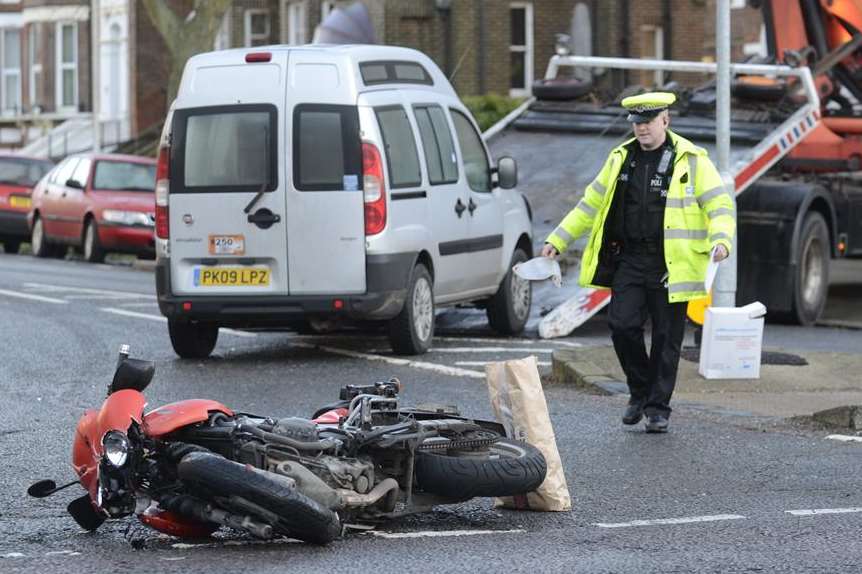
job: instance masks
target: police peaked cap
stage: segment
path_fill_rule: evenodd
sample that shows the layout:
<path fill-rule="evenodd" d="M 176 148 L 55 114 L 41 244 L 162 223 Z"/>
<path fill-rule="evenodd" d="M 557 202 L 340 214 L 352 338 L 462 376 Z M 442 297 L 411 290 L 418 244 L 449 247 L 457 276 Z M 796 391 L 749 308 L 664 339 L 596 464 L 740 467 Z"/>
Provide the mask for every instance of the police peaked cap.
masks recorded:
<path fill-rule="evenodd" d="M 675 94 L 668 92 L 649 92 L 642 94 L 628 97 L 623 99 L 621 103 L 624 108 L 630 112 L 626 120 L 633 123 L 645 123 L 650 121 L 676 101 Z"/>

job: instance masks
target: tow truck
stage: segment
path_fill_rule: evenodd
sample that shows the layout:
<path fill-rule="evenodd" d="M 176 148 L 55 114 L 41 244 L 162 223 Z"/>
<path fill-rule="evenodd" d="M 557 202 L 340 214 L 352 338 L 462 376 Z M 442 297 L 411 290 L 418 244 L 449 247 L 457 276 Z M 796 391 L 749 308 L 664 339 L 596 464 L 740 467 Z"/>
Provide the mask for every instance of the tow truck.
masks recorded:
<path fill-rule="evenodd" d="M 830 259 L 844 257 L 862 257 L 862 14 L 862 0 L 761 0 L 768 55 L 763 61 L 731 65 L 731 173 L 737 201 L 738 243 L 737 305 L 757 300 L 765 304 L 771 317 L 806 325 L 816 323 L 824 308 L 828 292 Z M 560 99 L 565 90 L 536 92 L 552 99 L 534 98 L 504 121 L 488 136 L 493 152 L 511 153 L 525 167 L 520 186 L 535 206 L 537 234 L 550 230 L 574 204 L 577 195 L 545 201 L 548 187 L 569 188 L 579 195 L 597 172 L 609 151 L 632 132 L 619 101 L 644 87 L 629 88 L 607 102 L 598 97 L 601 90 L 590 88 L 597 75 L 586 81 L 583 73 L 565 74 L 563 69 L 619 69 L 714 73 L 717 65 L 708 63 L 557 55 L 551 57 L 542 87 L 571 85 L 575 99 Z M 677 92 L 679 102 L 671 111 L 671 129 L 713 152 L 715 141 L 715 82 L 686 89 L 675 83 L 656 88 Z M 608 304 L 610 291 L 583 290 L 553 312 L 558 316 L 567 316 L 568 332 Z M 543 337 L 554 335 L 548 328 L 547 316 L 538 329 Z"/>

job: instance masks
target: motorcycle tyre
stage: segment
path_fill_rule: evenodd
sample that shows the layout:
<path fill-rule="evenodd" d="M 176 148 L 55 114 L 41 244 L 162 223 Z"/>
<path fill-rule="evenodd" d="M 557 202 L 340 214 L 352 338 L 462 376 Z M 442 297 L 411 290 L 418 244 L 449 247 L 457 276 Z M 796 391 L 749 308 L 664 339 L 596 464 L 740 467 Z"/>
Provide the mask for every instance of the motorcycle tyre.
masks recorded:
<path fill-rule="evenodd" d="M 475 497 L 491 497 L 510 496 L 534 491 L 544 480 L 547 472 L 547 465 L 544 456 L 536 447 L 522 442 L 500 437 L 483 456 L 453 456 L 426 451 L 416 452 L 415 475 L 418 486 L 423 492 L 464 500 Z M 499 454 L 500 458 L 489 458 L 493 454 Z"/>
<path fill-rule="evenodd" d="M 213 495 L 222 497 L 239 496 L 278 515 L 280 519 L 278 524 L 271 525 L 277 530 L 289 536 L 309 543 L 323 545 L 329 543 L 341 534 L 341 526 L 337 514 L 296 490 L 295 486 L 267 475 L 265 471 L 229 460 L 215 454 L 206 452 L 192 452 L 181 459 L 177 466 L 177 472 L 182 481 L 195 489 L 199 488 Z"/>

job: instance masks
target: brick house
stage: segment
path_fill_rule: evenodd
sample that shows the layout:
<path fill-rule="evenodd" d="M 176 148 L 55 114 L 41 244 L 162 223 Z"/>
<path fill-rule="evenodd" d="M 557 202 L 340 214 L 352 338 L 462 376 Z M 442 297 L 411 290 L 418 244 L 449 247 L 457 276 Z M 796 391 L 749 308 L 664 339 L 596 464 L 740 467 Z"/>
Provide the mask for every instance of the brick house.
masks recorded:
<path fill-rule="evenodd" d="M 0 0 L 0 125 L 3 144 L 19 146 L 34 138 L 34 126 L 77 125 L 77 132 L 66 128 L 61 149 L 55 147 L 60 134 L 55 132 L 54 142 L 28 145 L 30 152 L 54 156 L 93 144 L 92 108 L 95 94 L 101 142 L 109 144 L 156 131 L 165 116 L 168 69 L 166 49 L 141 0 Z M 710 59 L 715 51 L 714 25 L 717 0 L 362 0 L 369 12 L 378 42 L 413 47 L 430 55 L 451 78 L 458 93 L 465 95 L 488 93 L 527 95 L 533 80 L 542 76 L 555 47 L 555 35 L 590 28 L 589 42 L 579 33 L 573 34 L 582 51 L 604 56 L 647 57 L 695 60 Z M 334 8 L 348 5 L 355 0 L 235 0 L 223 19 L 214 49 L 271 44 L 301 44 L 311 42 L 316 28 Z M 731 0 L 734 61 L 763 48 L 760 11 L 745 6 L 745 0 Z M 670 77 L 652 72 L 607 71 L 604 82 L 617 91 L 630 83 L 661 84 Z M 192 11 L 196 0 L 166 0 L 179 15 Z M 98 74 L 92 74 L 94 32 L 98 39 Z M 703 80 L 703 76 L 689 77 L 679 74 L 672 79 L 690 83 Z M 10 126 L 17 127 L 17 136 L 9 138 Z"/>

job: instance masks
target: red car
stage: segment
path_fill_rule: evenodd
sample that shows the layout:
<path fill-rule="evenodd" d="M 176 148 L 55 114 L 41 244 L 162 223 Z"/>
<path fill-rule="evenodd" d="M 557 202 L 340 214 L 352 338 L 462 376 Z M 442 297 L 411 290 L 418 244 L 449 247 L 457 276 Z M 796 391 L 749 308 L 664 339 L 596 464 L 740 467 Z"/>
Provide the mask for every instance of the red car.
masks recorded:
<path fill-rule="evenodd" d="M 154 257 L 155 185 L 156 160 L 150 158 L 115 154 L 78 154 L 65 159 L 33 189 L 32 206 L 28 216 L 33 254 L 40 257 L 60 256 L 68 244 L 82 250 L 86 261 L 101 262 L 108 251 L 129 253 L 149 257 Z"/>
<path fill-rule="evenodd" d="M 9 154 L 0 154 L 0 240 L 4 245 L 5 253 L 17 253 L 21 243 L 28 241 L 30 235 L 27 223 L 27 215 L 31 206 L 31 190 L 43 176 L 55 165 L 47 160 Z"/>

